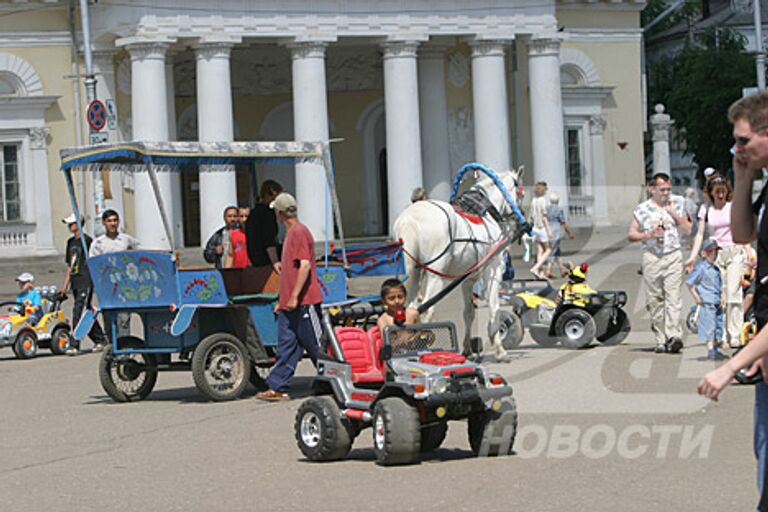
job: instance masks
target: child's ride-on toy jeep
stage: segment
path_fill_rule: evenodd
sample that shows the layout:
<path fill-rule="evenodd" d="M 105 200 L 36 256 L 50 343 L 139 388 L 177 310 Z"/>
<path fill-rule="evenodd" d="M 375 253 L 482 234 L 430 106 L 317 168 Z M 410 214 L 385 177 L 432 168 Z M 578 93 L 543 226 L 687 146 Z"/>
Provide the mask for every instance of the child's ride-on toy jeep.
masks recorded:
<path fill-rule="evenodd" d="M 343 459 L 351 448 L 354 439 L 365 427 L 372 426 L 374 450 L 378 464 L 386 465 L 415 463 L 420 453 L 437 449 L 445 438 L 449 420 L 468 420 L 468 435 L 471 448 L 478 455 L 510 454 L 516 432 L 517 414 L 511 387 L 503 377 L 467 360 L 459 354 L 454 325 L 450 323 L 433 323 L 386 327 L 383 338 L 375 326 L 366 331 L 359 327 L 333 327 L 330 312 L 324 313 L 324 325 L 329 355 L 318 360 L 318 374 L 313 383 L 314 396 L 300 405 L 295 422 L 295 436 L 302 453 L 313 462 Z M 342 308 L 334 318 L 347 321 L 354 308 Z"/>
<path fill-rule="evenodd" d="M 558 343 L 568 348 L 577 349 L 589 345 L 595 338 L 604 345 L 613 345 L 621 343 L 627 336 L 631 328 L 629 319 L 623 308 L 627 299 L 626 293 L 622 291 L 596 291 L 585 282 L 588 266 L 584 264 L 577 267 L 571 267 L 567 282 L 556 291 L 544 280 L 521 280 L 522 287 L 501 290 L 501 300 L 514 306 L 534 340 L 542 346 L 553 346 Z"/>
<path fill-rule="evenodd" d="M 66 300 L 66 296 L 60 296 L 54 287 L 44 287 L 40 290 L 43 298 L 42 307 L 42 317 L 36 323 L 33 318 L 38 308 L 13 301 L 0 303 L 0 347 L 11 347 L 17 358 L 24 359 L 35 357 L 39 348 L 49 349 L 53 354 L 60 355 L 65 353 L 71 344 L 71 328 L 61 308 L 61 303 Z"/>

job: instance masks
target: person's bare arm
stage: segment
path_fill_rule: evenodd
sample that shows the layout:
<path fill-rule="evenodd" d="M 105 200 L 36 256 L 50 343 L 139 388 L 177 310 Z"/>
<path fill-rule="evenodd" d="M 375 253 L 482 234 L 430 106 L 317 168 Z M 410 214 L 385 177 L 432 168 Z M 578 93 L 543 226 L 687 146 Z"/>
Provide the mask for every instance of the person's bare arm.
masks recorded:
<path fill-rule="evenodd" d="M 696 292 L 695 286 L 689 285 L 687 285 L 691 294 L 694 299 L 694 302 L 698 305 L 702 303 L 701 297 L 700 296 L 697 291 Z"/>
<path fill-rule="evenodd" d="M 700 395 L 703 395 L 715 401 L 717 401 L 720 392 L 731 382 L 735 375 L 740 369 L 751 366 L 761 359 L 768 355 L 768 329 L 761 329 L 752 341 L 748 343 L 745 347 L 734 355 L 727 363 L 708 373 L 701 380 L 698 385 L 698 391 Z M 764 366 L 763 371 L 765 377 L 766 369 Z"/>
<path fill-rule="evenodd" d="M 673 219 L 677 227 L 680 232 L 685 235 L 689 235 L 691 231 L 691 222 L 687 215 L 683 211 L 682 215 L 678 215 L 674 208 L 673 204 L 668 204 L 667 211 Z"/>
<path fill-rule="evenodd" d="M 748 169 L 745 163 L 738 155 L 734 156 L 732 164 L 734 173 L 734 186 L 732 203 L 731 208 L 731 232 L 734 243 L 749 243 L 755 240 L 757 235 L 756 226 L 756 220 L 752 208 L 752 198 L 753 178 L 755 174 L 755 170 Z"/>
<path fill-rule="evenodd" d="M 65 275 L 64 281 L 60 289 L 61 294 L 62 293 L 66 293 L 69 287 L 71 280 L 71 269 L 68 265 L 67 268 Z"/>
<path fill-rule="evenodd" d="M 273 267 L 273 268 L 278 275 L 281 274 L 282 269 L 280 260 L 279 260 L 276 247 L 272 246 L 267 247 L 266 251 Z"/>
<path fill-rule="evenodd" d="M 700 219 L 698 222 L 698 228 L 697 233 L 694 239 L 693 244 L 690 255 L 688 259 L 685 263 L 686 268 L 690 273 L 690 266 L 694 264 L 702 244 L 706 225 L 705 219 Z"/>
<path fill-rule="evenodd" d="M 636 217 L 633 217 L 628 233 L 628 240 L 631 242 L 638 242 L 650 239 L 650 238 L 659 237 L 663 236 L 663 228 L 657 227 L 650 231 L 642 231 Z"/>

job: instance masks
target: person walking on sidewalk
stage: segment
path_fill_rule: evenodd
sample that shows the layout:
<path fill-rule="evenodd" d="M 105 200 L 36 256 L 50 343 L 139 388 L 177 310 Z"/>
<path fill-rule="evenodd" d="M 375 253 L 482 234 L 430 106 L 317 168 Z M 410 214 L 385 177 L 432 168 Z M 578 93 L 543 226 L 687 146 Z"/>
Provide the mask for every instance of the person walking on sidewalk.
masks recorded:
<path fill-rule="evenodd" d="M 74 299 L 72 314 L 72 325 L 76 328 L 85 308 L 90 308 L 92 298 L 93 288 L 82 241 L 89 250 L 92 243 L 91 237 L 80 231 L 74 214 L 62 220 L 68 227 L 73 236 L 68 239 L 66 247 L 65 260 L 67 267 L 64 281 L 59 292 L 64 296 L 70 288 Z M 94 346 L 97 350 L 106 345 L 107 339 L 98 321 L 95 320 L 89 334 Z M 67 351 L 67 355 L 77 355 L 80 351 L 80 340 L 73 337 L 71 345 Z"/>
<path fill-rule="evenodd" d="M 707 181 L 705 188 L 708 204 L 702 205 L 698 214 L 698 229 L 689 258 L 685 262 L 686 271 L 691 273 L 707 227 L 711 238 L 715 240 L 720 248 L 717 264 L 721 273 L 725 300 L 724 313 L 725 328 L 723 341 L 732 348 L 738 348 L 740 344 L 740 335 L 743 322 L 743 294 L 741 282 L 746 262 L 747 251 L 744 245 L 734 243 L 731 231 L 732 188 L 729 182 L 719 174 Z"/>
<path fill-rule="evenodd" d="M 316 366 L 321 335 L 320 310 L 322 295 L 317 279 L 315 264 L 314 239 L 309 229 L 298 220 L 296 202 L 293 196 L 287 193 L 280 193 L 269 206 L 275 211 L 280 222 L 284 224 L 287 232 L 281 255 L 281 275 L 277 309 L 278 319 L 278 334 L 277 361 L 266 380 L 267 390 L 257 393 L 256 397 L 263 400 L 272 401 L 289 400 L 288 390 L 299 362 L 305 350 Z"/>
<path fill-rule="evenodd" d="M 657 172 L 652 178 L 650 184 L 651 198 L 635 207 L 628 234 L 629 242 L 642 242 L 642 273 L 646 291 L 646 308 L 650 316 L 652 330 L 654 334 L 657 353 L 677 353 L 683 348 L 681 319 L 682 301 L 680 291 L 683 279 L 683 271 L 681 247 L 681 232 L 685 235 L 690 234 L 691 224 L 684 210 L 684 201 L 682 197 L 671 195 L 671 185 L 669 175 Z"/>

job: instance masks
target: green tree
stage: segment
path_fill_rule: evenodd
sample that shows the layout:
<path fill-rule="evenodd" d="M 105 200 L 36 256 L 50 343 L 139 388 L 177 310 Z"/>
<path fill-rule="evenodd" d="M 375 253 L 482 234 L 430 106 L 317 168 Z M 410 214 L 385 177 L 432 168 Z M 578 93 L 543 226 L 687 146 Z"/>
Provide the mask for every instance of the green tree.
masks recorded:
<path fill-rule="evenodd" d="M 663 59 L 649 68 L 649 108 L 658 103 L 663 103 L 674 120 L 677 129 L 685 138 L 686 148 L 700 168 L 711 166 L 723 171 L 730 169 L 731 159 L 729 149 L 732 145 L 731 127 L 725 114 L 730 104 L 742 96 L 742 88 L 754 85 L 754 58 L 746 53 L 746 39 L 734 30 L 720 28 L 706 31 L 688 40 L 682 52 L 674 57 Z"/>

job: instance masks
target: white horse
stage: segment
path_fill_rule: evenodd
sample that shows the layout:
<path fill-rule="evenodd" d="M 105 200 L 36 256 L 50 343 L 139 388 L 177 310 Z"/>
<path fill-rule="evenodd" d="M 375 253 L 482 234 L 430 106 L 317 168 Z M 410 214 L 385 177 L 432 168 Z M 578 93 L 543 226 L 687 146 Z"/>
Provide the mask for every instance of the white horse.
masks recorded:
<path fill-rule="evenodd" d="M 394 236 L 403 240 L 403 247 L 406 252 L 407 294 L 414 308 L 418 302 L 419 292 L 427 301 L 451 282 L 453 276 L 464 274 L 486 256 L 502 235 L 503 227 L 487 212 L 482 218 L 482 223 L 475 223 L 456 213 L 452 205 L 443 201 L 430 200 L 413 203 L 400 214 L 394 224 Z M 470 354 L 471 327 L 475 314 L 471 299 L 472 286 L 480 277 L 484 280 L 488 299 L 490 318 L 488 326 L 488 335 L 498 361 L 509 360 L 502 345 L 496 320 L 499 309 L 499 286 L 504 270 L 502 250 L 460 284 L 465 307 L 463 313 L 465 324 L 463 353 Z M 514 222 L 511 208 L 494 182 L 486 176 L 471 187 L 483 193 L 503 218 L 503 222 Z M 512 199 L 516 197 L 515 190 L 523 168 L 517 171 L 505 171 L 498 175 Z M 424 321 L 428 321 L 434 308 L 430 309 L 421 316 Z M 433 271 L 422 268 L 414 259 Z"/>

